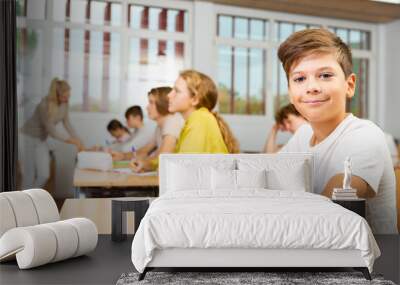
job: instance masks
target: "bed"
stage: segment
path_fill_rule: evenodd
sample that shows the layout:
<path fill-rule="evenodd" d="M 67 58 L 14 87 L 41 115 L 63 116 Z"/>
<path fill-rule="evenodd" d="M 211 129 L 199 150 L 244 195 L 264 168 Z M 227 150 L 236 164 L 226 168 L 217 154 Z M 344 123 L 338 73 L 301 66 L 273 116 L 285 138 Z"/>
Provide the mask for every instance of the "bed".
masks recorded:
<path fill-rule="evenodd" d="M 132 261 L 136 269 L 141 273 L 138 279 L 143 279 L 147 271 L 160 267 L 166 268 L 177 267 L 232 267 L 237 269 L 260 267 L 350 267 L 361 270 L 366 278 L 370 280 L 374 261 L 381 254 L 367 222 L 360 216 L 334 203 L 327 198 L 312 193 L 312 184 L 314 172 L 312 155 L 308 153 L 291 153 L 287 154 L 243 154 L 215 155 L 193 154 L 163 154 L 160 159 L 160 197 L 151 204 L 136 233 L 132 245 Z"/>

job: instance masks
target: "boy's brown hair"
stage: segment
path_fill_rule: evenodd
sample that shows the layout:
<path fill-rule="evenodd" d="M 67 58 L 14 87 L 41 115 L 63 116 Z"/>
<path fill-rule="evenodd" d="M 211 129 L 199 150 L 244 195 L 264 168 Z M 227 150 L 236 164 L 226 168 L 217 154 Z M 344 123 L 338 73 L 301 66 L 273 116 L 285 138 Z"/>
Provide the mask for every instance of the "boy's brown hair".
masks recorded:
<path fill-rule="evenodd" d="M 287 79 L 289 79 L 289 75 L 291 68 L 303 58 L 311 54 L 321 53 L 322 54 L 331 53 L 336 55 L 337 60 L 341 67 L 344 73 L 346 78 L 352 74 L 352 56 L 350 48 L 337 36 L 328 30 L 324 29 L 308 29 L 296 32 L 289 36 L 280 46 L 278 50 L 278 56 L 286 73 Z"/>
<path fill-rule="evenodd" d="M 155 88 L 151 89 L 148 93 L 148 96 L 152 95 L 155 99 L 156 107 L 158 113 L 163 116 L 170 114 L 168 110 L 168 99 L 167 95 L 171 92 L 172 88 L 170 87 L 157 87 L 159 88 Z"/>
<path fill-rule="evenodd" d="M 134 116 L 139 116 L 142 121 L 143 119 L 143 112 L 141 107 L 137 105 L 135 105 L 128 108 L 125 113 L 125 118 L 127 119 L 131 116 L 136 117 Z"/>
<path fill-rule="evenodd" d="M 299 117 L 303 117 L 302 116 L 297 110 L 293 104 L 288 104 L 278 110 L 275 115 L 275 120 L 277 124 L 283 125 L 283 121 L 288 118 L 289 115 L 292 114 Z"/>
<path fill-rule="evenodd" d="M 109 132 L 114 131 L 119 129 L 123 129 L 128 133 L 130 133 L 128 128 L 123 125 L 119 120 L 115 119 L 114 119 L 110 121 L 107 126 L 107 129 Z"/>

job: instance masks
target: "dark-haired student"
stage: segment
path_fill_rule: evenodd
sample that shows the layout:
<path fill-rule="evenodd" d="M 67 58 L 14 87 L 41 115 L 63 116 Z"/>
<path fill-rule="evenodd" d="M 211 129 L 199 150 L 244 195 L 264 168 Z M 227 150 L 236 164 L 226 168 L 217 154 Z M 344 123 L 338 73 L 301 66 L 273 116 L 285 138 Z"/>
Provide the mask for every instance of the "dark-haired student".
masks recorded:
<path fill-rule="evenodd" d="M 291 132 L 289 133 L 294 134 L 302 125 L 307 123 L 307 121 L 296 109 L 293 104 L 289 104 L 280 108 L 275 115 L 275 123 L 271 129 L 268 135 L 267 140 L 264 146 L 264 153 L 274 153 L 279 151 L 280 147 L 276 142 L 278 131 Z"/>
<path fill-rule="evenodd" d="M 128 127 L 132 130 L 131 135 L 131 139 L 130 137 L 129 143 L 137 149 L 142 148 L 152 137 L 154 133 L 155 128 L 154 124 L 149 123 L 144 121 L 144 117 L 143 112 L 141 106 L 135 105 L 128 108 L 125 113 L 126 122 Z"/>
<path fill-rule="evenodd" d="M 132 147 L 127 142 L 131 139 L 131 134 L 128 128 L 123 125 L 119 120 L 115 119 L 113 119 L 108 123 L 107 128 L 108 131 L 115 140 L 112 144 L 108 146 L 111 150 L 118 151 L 128 151 Z"/>
<path fill-rule="evenodd" d="M 148 99 L 147 112 L 150 119 L 156 122 L 157 126 L 152 138 L 143 147 L 138 149 L 134 157 L 132 152 L 119 153 L 113 152 L 113 160 L 132 160 L 130 165 L 133 171 L 138 172 L 157 170 L 158 164 L 158 156 L 162 153 L 170 153 L 174 152 L 178 138 L 184 123 L 184 121 L 181 115 L 176 113 L 172 113 L 168 111 L 168 100 L 167 96 L 172 89 L 169 87 L 160 87 L 151 89 L 148 93 Z"/>

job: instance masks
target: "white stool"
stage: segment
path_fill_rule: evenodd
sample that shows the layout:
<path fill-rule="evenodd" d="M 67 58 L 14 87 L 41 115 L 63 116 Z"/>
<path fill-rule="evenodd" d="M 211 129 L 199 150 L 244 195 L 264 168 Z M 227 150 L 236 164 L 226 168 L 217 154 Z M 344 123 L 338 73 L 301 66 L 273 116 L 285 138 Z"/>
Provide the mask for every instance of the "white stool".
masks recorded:
<path fill-rule="evenodd" d="M 32 189 L 30 190 L 7 192 L 0 193 L 0 262 L 16 258 L 18 265 L 20 269 L 26 269 L 61 260 L 82 255 L 94 250 L 97 244 L 98 236 L 97 228 L 91 220 L 84 218 L 76 218 L 60 221 L 58 210 L 54 201 L 50 194 L 46 191 L 41 189 Z"/>

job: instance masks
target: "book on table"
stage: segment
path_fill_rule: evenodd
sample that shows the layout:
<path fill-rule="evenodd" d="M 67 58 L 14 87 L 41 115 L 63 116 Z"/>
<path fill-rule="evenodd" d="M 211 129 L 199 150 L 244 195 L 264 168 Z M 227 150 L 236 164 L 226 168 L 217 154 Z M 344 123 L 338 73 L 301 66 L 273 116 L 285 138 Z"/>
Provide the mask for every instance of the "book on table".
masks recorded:
<path fill-rule="evenodd" d="M 334 188 L 334 190 L 332 194 L 332 199 L 337 200 L 357 200 L 358 198 L 356 189 L 348 189 Z"/>

